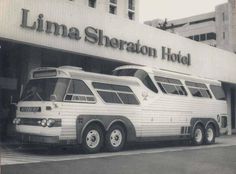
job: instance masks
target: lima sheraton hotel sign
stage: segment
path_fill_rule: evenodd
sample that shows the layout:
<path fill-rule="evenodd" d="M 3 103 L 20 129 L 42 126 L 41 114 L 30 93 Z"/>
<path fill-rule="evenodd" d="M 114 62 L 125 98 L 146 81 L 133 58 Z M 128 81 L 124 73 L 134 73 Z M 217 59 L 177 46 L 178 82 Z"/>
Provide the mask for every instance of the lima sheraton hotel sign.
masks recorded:
<path fill-rule="evenodd" d="M 49 35 L 59 36 L 66 39 L 67 38 L 77 41 L 83 40 L 85 42 L 103 47 L 116 49 L 122 51 L 126 51 L 130 53 L 137 54 L 141 54 L 141 55 L 150 57 L 157 58 L 158 49 L 141 44 L 140 39 L 135 42 L 128 41 L 121 39 L 116 38 L 112 38 L 104 34 L 103 30 L 95 28 L 91 26 L 85 27 L 83 35 L 78 28 L 74 27 L 69 27 L 64 24 L 61 24 L 44 19 L 44 14 L 39 14 L 37 19 L 33 22 L 28 20 L 30 14 L 30 10 L 26 9 L 22 9 L 22 21 L 20 26 L 25 29 L 33 30 L 40 33 L 44 33 Z M 174 62 L 188 66 L 192 65 L 191 64 L 191 56 L 189 53 L 186 55 L 182 55 L 181 50 L 177 53 L 173 53 L 171 49 L 164 46 L 162 46 L 161 51 L 161 59 L 169 61 Z"/>

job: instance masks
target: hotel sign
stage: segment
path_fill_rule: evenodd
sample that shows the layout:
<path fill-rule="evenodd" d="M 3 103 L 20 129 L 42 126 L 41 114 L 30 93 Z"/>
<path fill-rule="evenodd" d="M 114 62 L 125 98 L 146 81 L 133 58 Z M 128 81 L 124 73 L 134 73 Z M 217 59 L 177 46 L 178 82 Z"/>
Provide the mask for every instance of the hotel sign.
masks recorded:
<path fill-rule="evenodd" d="M 95 44 L 99 46 L 103 46 L 103 47 L 116 49 L 122 51 L 126 51 L 130 53 L 139 54 L 150 57 L 157 58 L 158 49 L 148 46 L 141 44 L 140 40 L 133 42 L 105 35 L 103 30 L 99 29 L 89 26 L 84 29 L 84 34 L 82 34 L 78 28 L 74 27 L 69 27 L 64 24 L 60 24 L 56 22 L 45 20 L 43 14 L 39 14 L 37 19 L 33 22 L 29 22 L 28 18 L 30 11 L 26 9 L 22 9 L 22 21 L 20 26 L 25 29 L 33 30 L 41 33 L 45 33 L 49 35 L 59 36 L 63 38 L 78 41 L 83 40 L 83 41 L 91 44 Z M 167 48 L 163 46 L 161 49 L 162 53 L 162 59 L 165 60 L 178 63 L 189 66 L 191 65 L 191 55 L 189 54 L 183 56 L 180 50 L 177 54 L 172 52 L 171 48 Z"/>

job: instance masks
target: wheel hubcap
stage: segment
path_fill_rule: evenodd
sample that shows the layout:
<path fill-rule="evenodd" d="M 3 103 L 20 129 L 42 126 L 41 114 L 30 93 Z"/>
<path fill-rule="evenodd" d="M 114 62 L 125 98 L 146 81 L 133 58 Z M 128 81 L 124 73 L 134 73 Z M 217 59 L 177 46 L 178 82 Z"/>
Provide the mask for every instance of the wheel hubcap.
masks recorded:
<path fill-rule="evenodd" d="M 210 142 L 213 140 L 214 134 L 212 129 L 210 127 L 207 131 L 207 140 Z"/>
<path fill-rule="evenodd" d="M 112 146 L 116 147 L 120 146 L 120 145 L 122 141 L 122 137 L 123 139 L 121 131 L 117 129 L 116 129 L 112 131 L 110 137 L 110 141 Z"/>
<path fill-rule="evenodd" d="M 87 145 L 91 148 L 96 148 L 98 145 L 100 141 L 100 136 L 97 130 L 90 130 L 87 135 L 86 137 L 86 141 Z"/>
<path fill-rule="evenodd" d="M 196 129 L 195 134 L 195 138 L 196 142 L 200 143 L 202 141 L 202 137 L 203 137 L 201 129 Z"/>

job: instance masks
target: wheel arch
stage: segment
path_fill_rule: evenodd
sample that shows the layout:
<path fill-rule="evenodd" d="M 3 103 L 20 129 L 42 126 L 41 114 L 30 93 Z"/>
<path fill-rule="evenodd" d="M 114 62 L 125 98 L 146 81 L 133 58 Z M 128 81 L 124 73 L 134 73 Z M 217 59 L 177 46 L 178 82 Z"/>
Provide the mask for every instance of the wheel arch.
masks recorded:
<path fill-rule="evenodd" d="M 206 128 L 209 124 L 213 124 L 215 128 L 216 134 L 216 136 L 219 136 L 220 132 L 219 134 L 219 126 L 217 122 L 215 122 L 217 121 L 211 118 L 192 118 L 191 121 L 191 137 L 193 137 L 193 133 L 196 126 L 200 124 L 204 130 L 204 132 Z"/>
<path fill-rule="evenodd" d="M 76 131 L 77 141 L 80 145 L 82 142 L 82 138 L 84 131 L 86 128 L 88 126 L 92 124 L 99 124 L 102 128 L 104 132 L 108 131 L 111 126 L 115 124 L 120 124 L 125 128 L 126 132 L 126 141 L 128 142 L 135 141 L 136 139 L 136 131 L 134 126 L 130 120 L 126 117 L 122 116 L 101 115 L 81 115 L 77 117 L 76 126 Z"/>
<path fill-rule="evenodd" d="M 82 138 L 85 130 L 89 125 L 96 124 L 100 126 L 102 129 L 104 133 L 105 131 L 105 127 L 102 122 L 101 120 L 97 119 L 92 119 L 88 121 L 83 127 L 80 132 L 80 133 L 79 135 L 77 131 L 77 139 L 78 143 L 82 143 Z"/>
<path fill-rule="evenodd" d="M 220 134 L 220 129 L 218 124 L 215 120 L 211 119 L 206 123 L 205 128 L 206 129 L 208 125 L 212 125 L 213 126 L 215 130 L 216 136 L 217 138 Z"/>
<path fill-rule="evenodd" d="M 118 125 L 122 126 L 125 130 L 125 135 L 127 140 L 128 132 L 127 127 L 124 121 L 120 119 L 116 119 L 114 120 L 107 126 L 106 131 L 108 131 L 112 126 L 117 124 Z"/>

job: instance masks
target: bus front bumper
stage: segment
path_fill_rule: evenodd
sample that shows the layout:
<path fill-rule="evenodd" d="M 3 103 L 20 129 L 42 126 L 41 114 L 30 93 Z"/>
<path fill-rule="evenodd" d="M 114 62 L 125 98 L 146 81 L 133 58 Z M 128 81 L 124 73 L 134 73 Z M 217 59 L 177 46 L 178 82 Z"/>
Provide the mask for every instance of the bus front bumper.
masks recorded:
<path fill-rule="evenodd" d="M 43 136 L 28 134 L 24 134 L 20 133 L 16 135 L 17 140 L 21 143 L 30 144 L 56 144 L 60 143 L 59 138 L 58 136 Z"/>

